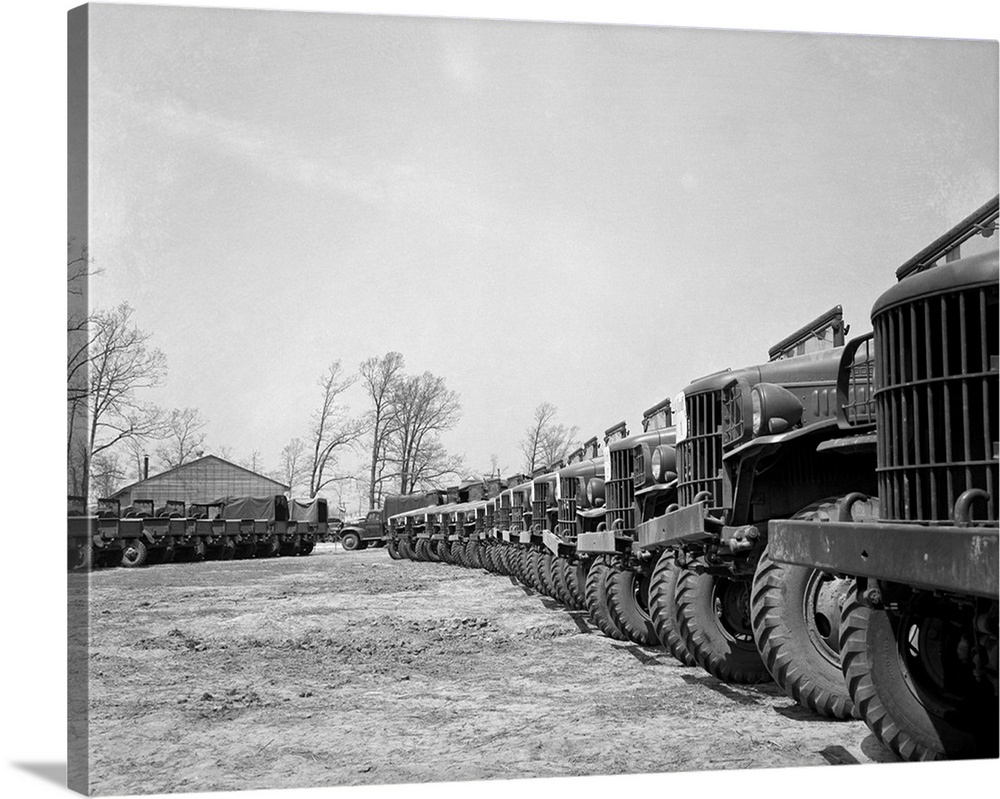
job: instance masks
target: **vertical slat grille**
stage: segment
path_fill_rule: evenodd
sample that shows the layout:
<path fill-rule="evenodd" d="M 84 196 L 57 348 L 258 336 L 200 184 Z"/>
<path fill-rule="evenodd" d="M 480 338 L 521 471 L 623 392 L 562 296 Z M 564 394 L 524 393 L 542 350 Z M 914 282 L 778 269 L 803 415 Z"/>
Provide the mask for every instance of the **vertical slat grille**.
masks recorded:
<path fill-rule="evenodd" d="M 628 536 L 634 532 L 634 485 L 633 481 L 634 461 L 634 449 L 611 449 L 609 454 L 610 460 L 610 478 L 605 486 L 606 508 L 606 519 L 610 528 Z"/>
<path fill-rule="evenodd" d="M 696 495 L 703 491 L 708 491 L 712 498 L 708 506 L 715 508 L 722 508 L 722 391 L 716 391 L 684 397 L 689 435 L 677 446 L 678 480 L 679 501 L 683 505 L 692 504 Z"/>
<path fill-rule="evenodd" d="M 510 512 L 510 530 L 519 532 L 525 529 L 524 524 L 524 500 L 525 494 L 522 492 L 515 492 L 512 496 Z"/>
<path fill-rule="evenodd" d="M 577 502 L 578 478 L 572 477 L 560 478 L 560 497 L 558 507 L 558 523 L 564 534 L 573 535 L 578 534 L 577 523 Z"/>
<path fill-rule="evenodd" d="M 547 529 L 547 518 L 548 498 L 550 487 L 548 480 L 544 480 L 534 484 L 535 498 L 532 503 L 533 514 L 532 523 L 543 529 Z"/>
<path fill-rule="evenodd" d="M 496 518 L 498 530 L 509 530 L 511 517 L 511 494 L 503 494 L 500 498 L 500 505 L 496 511 Z"/>
<path fill-rule="evenodd" d="M 870 425 L 875 421 L 874 383 L 875 379 L 875 351 L 876 345 L 873 338 L 867 338 L 858 344 L 851 363 L 845 375 L 838 376 L 838 381 L 845 385 L 837 391 L 844 396 L 840 401 L 844 420 L 852 426 Z"/>
<path fill-rule="evenodd" d="M 997 524 L 998 358 L 998 291 L 996 286 L 971 288 L 919 299 L 882 311 L 873 321 L 877 353 L 875 402 L 878 436 L 878 476 L 883 518 L 894 521 L 929 523 L 954 522 L 955 501 L 968 489 L 979 488 L 990 494 L 988 503 L 976 503 L 974 519 Z"/>

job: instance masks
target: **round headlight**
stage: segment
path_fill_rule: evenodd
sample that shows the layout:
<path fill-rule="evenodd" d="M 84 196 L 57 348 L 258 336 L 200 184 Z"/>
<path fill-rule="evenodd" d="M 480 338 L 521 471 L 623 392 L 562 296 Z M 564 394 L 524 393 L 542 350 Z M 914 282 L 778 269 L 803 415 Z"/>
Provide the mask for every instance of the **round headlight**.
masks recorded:
<path fill-rule="evenodd" d="M 587 484 L 587 498 L 588 502 L 591 507 L 597 507 L 604 504 L 604 482 L 596 478 L 591 478 Z"/>
<path fill-rule="evenodd" d="M 763 421 L 763 417 L 761 397 L 756 387 L 751 389 L 752 415 L 752 431 L 755 436 L 760 433 Z"/>
<path fill-rule="evenodd" d="M 676 477 L 676 451 L 674 447 L 660 444 L 653 452 L 651 459 L 651 463 L 652 473 L 655 481 L 659 483 L 664 483 L 668 482 Z"/>
<path fill-rule="evenodd" d="M 653 477 L 656 482 L 662 482 L 662 456 L 661 451 L 658 447 L 653 453 L 651 459 L 651 466 Z"/>

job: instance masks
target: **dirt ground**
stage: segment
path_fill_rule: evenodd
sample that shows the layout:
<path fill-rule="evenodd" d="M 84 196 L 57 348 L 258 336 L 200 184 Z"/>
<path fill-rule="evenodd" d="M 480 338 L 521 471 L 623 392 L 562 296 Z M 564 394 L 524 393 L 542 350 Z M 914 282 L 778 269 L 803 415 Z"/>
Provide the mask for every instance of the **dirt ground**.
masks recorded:
<path fill-rule="evenodd" d="M 810 715 L 772 685 L 751 687 L 725 685 L 697 668 L 684 668 L 664 651 L 615 642 L 600 634 L 582 613 L 569 611 L 503 577 L 443 564 L 391 560 L 383 548 L 349 553 L 332 544 L 320 544 L 310 557 L 163 565 L 134 570 L 98 570 L 91 576 L 91 780 L 94 793 L 112 794 L 655 772 L 860 763 L 895 760 L 858 721 L 832 722 Z"/>

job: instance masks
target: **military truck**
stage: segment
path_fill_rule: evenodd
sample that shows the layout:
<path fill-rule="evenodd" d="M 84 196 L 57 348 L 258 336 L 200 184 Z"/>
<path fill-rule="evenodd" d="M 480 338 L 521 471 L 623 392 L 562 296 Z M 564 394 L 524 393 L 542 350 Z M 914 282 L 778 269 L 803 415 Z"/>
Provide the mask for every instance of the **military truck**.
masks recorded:
<path fill-rule="evenodd" d="M 673 463 L 674 430 L 671 426 L 671 405 L 668 397 L 643 414 L 643 433 L 620 436 L 613 441 L 609 435 L 605 453 L 605 520 L 595 531 L 577 537 L 577 553 L 590 561 L 585 590 L 586 607 L 596 625 L 609 637 L 655 647 L 660 642 L 650 617 L 648 605 L 648 585 L 654 562 L 651 554 L 635 547 L 636 515 L 650 508 L 641 518 L 653 517 L 655 509 L 661 512 L 673 501 L 676 485 L 671 481 L 668 485 L 652 480 L 651 464 L 653 460 Z"/>
<path fill-rule="evenodd" d="M 854 711 L 842 684 L 831 612 L 840 598 L 844 583 L 809 568 L 783 574 L 784 586 L 768 577 L 767 524 L 770 519 L 813 518 L 836 513 L 852 492 L 874 493 L 869 452 L 862 447 L 837 447 L 833 440 L 851 435 L 837 425 L 835 396 L 846 331 L 841 307 L 837 305 L 773 347 L 765 364 L 714 373 L 691 383 L 675 398 L 677 507 L 638 525 L 638 548 L 655 553 L 671 548 L 680 571 L 671 576 L 673 619 L 663 619 L 661 627 L 676 634 L 697 663 L 715 677 L 729 682 L 754 683 L 774 678 L 796 700 L 816 712 L 836 717 L 847 717 Z M 759 602 L 769 615 L 768 626 L 782 629 L 781 646 L 759 651 L 750 610 L 756 573 L 760 590 L 768 597 L 785 590 L 787 600 Z M 668 586 L 651 581 L 651 595 L 662 597 Z M 654 610 L 667 603 L 653 601 Z"/>
<path fill-rule="evenodd" d="M 842 671 L 851 700 L 875 736 L 904 760 L 998 756 L 998 698 L 998 387 L 998 260 L 996 240 L 998 201 L 996 197 L 897 269 L 898 283 L 879 297 L 872 308 L 872 335 L 876 463 L 870 467 L 881 500 L 877 519 L 857 520 L 844 505 L 842 512 L 822 525 L 811 519 L 770 522 L 770 560 L 789 569 L 820 569 L 822 574 L 848 576 L 837 620 Z M 843 392 L 843 421 L 850 423 L 854 402 Z"/>
<path fill-rule="evenodd" d="M 552 555 L 550 581 L 554 588 L 557 600 L 573 610 L 585 610 L 585 585 L 589 562 L 577 555 L 577 540 L 579 535 L 595 530 L 604 520 L 604 459 L 596 435 L 567 457 L 568 464 L 558 471 L 557 518 L 555 529 L 542 531 L 543 544 Z"/>

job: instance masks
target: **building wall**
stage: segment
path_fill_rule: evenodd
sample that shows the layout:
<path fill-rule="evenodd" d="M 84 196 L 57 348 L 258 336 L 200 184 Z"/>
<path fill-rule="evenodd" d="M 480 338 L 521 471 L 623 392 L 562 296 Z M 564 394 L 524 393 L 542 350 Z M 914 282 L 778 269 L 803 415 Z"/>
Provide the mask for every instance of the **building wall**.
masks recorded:
<path fill-rule="evenodd" d="M 284 493 L 286 487 L 277 482 L 214 458 L 207 457 L 160 475 L 155 475 L 116 494 L 124 508 L 135 500 L 152 499 L 157 507 L 167 500 L 178 500 L 186 503 L 211 501 L 225 496 L 254 496 L 261 497 Z"/>

